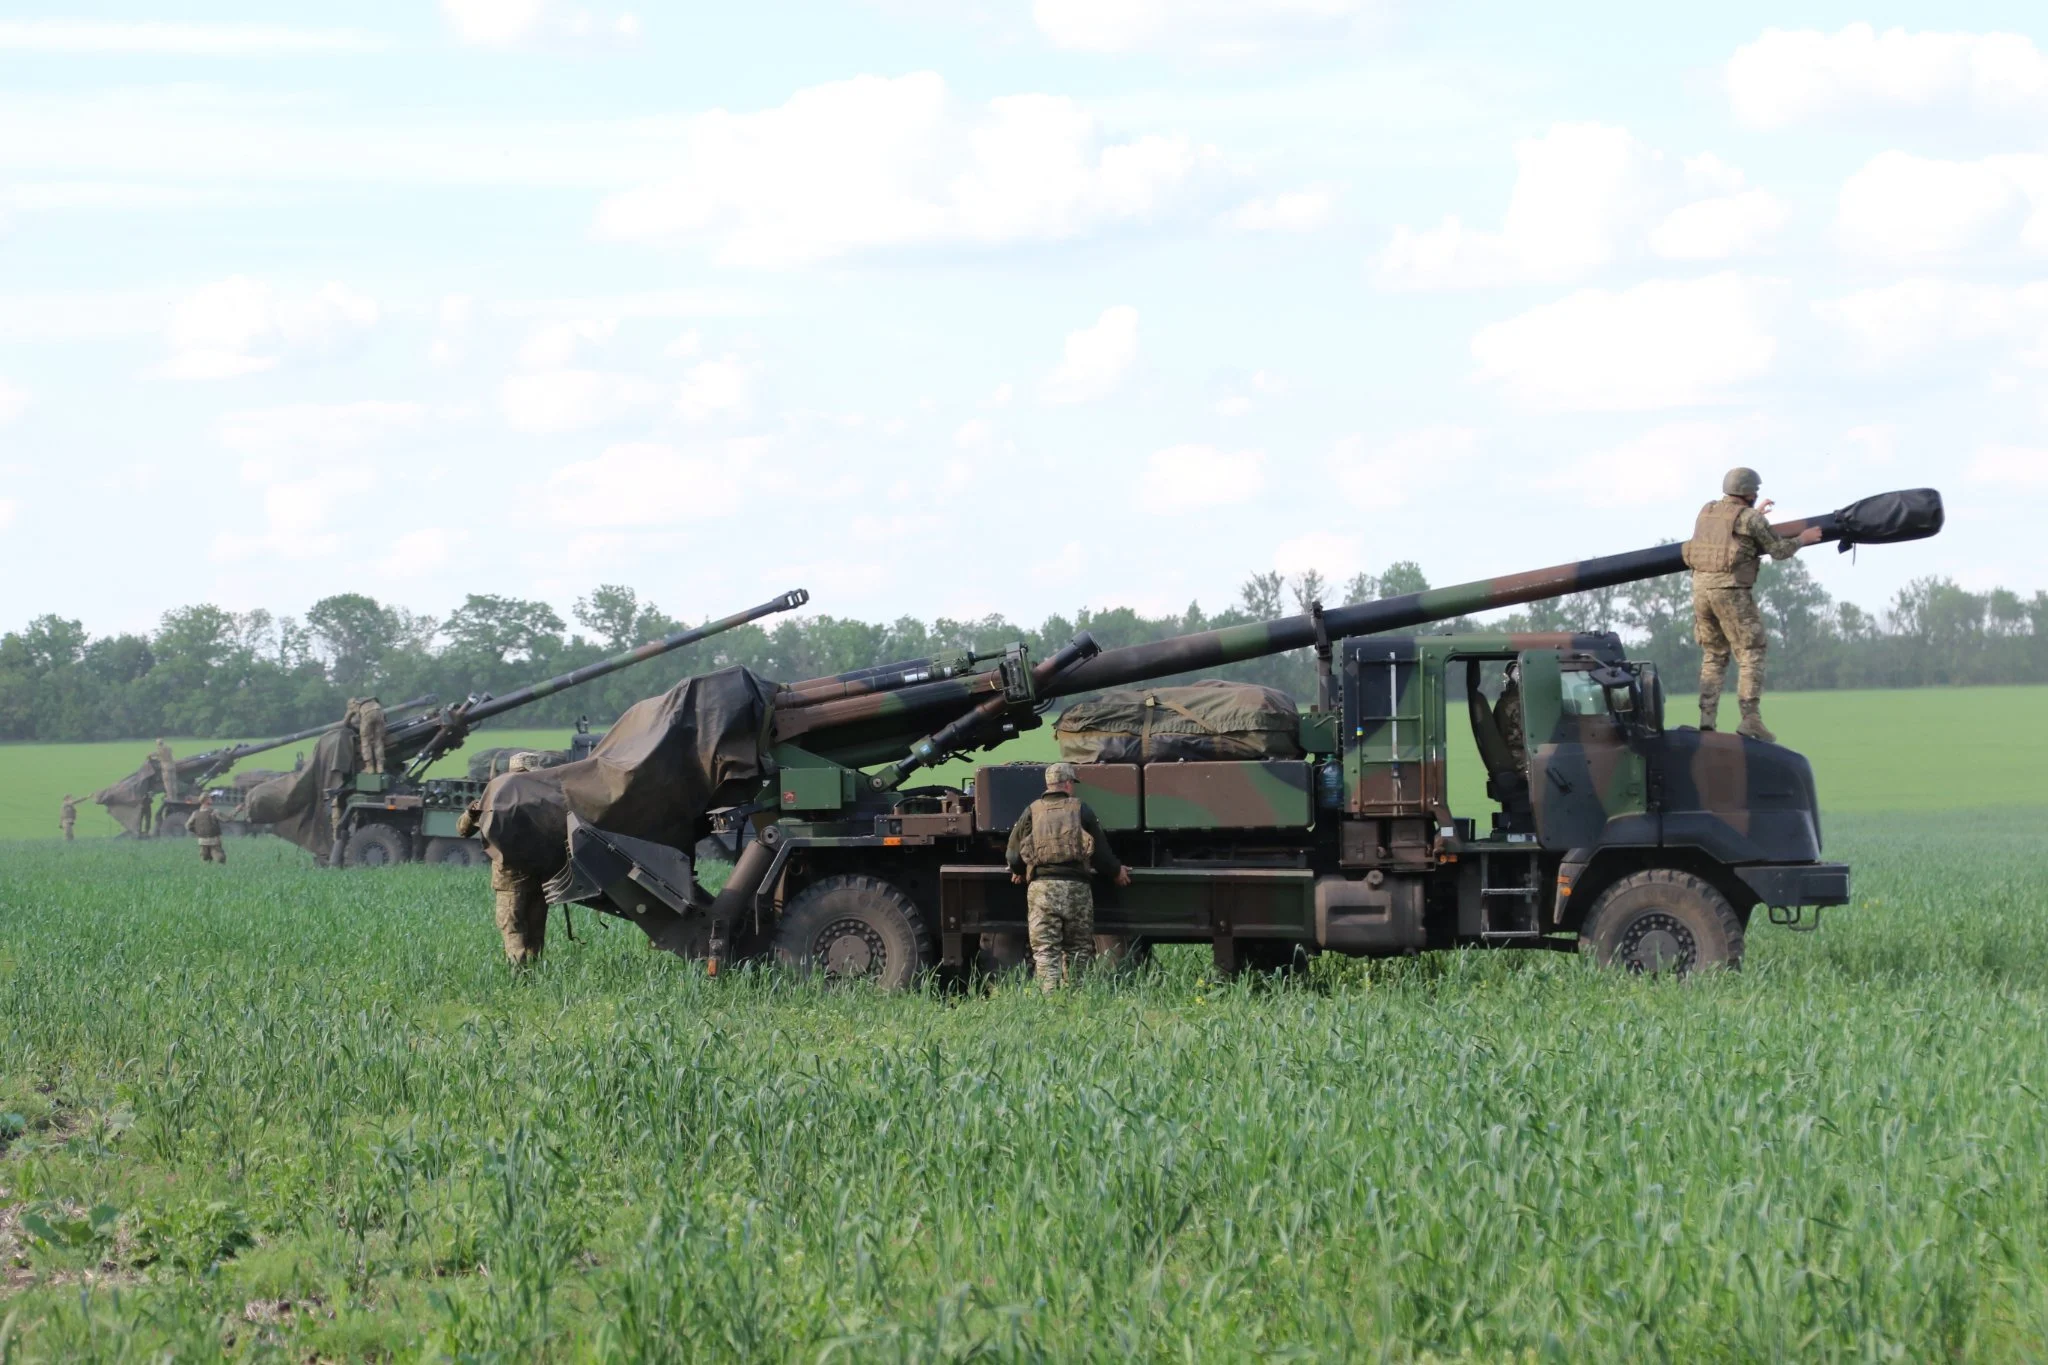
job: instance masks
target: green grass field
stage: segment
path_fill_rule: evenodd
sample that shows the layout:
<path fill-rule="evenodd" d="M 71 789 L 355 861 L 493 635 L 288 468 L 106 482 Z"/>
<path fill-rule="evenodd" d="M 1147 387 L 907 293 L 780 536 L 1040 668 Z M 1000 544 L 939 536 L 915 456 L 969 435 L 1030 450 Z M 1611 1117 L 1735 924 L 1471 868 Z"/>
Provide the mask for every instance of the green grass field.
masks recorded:
<path fill-rule="evenodd" d="M 2048 802 L 2048 734 L 2028 718 L 2048 711 L 2048 686 L 1786 694 L 1770 697 L 1766 713 L 1782 741 L 1806 753 L 1814 763 L 1824 807 L 1830 811 L 1973 808 Z M 68 745 L 0 745 L 0 840 L 54 836 L 59 802 L 66 790 L 85 796 L 133 771 L 148 753 L 148 741 Z M 570 741 L 567 729 L 485 729 L 431 770 L 438 775 L 460 775 L 476 748 L 505 746 L 563 748 Z M 936 780 L 959 783 L 977 762 L 1050 758 L 1054 749 L 1049 728 L 1026 734 L 989 756 L 936 769 Z M 1453 752 L 1454 789 L 1459 810 L 1478 807 L 1483 783 L 1466 729 L 1452 727 L 1464 750 Z M 119 828 L 98 806 L 81 807 L 80 837 L 113 836 Z M 181 757 L 235 741 L 178 739 L 170 742 Z M 1690 698 L 1674 698 L 1669 711 L 1673 723 L 1691 723 L 1696 717 Z M 251 766 L 290 766 L 292 749 L 250 759 Z M 1734 723 L 1734 702 L 1728 700 L 1723 720 Z"/>
<path fill-rule="evenodd" d="M 1301 983 L 1211 983 L 1202 953 L 1175 949 L 1148 973 L 1046 1001 L 1015 981 L 956 997 L 830 990 L 761 970 L 708 980 L 622 926 L 589 922 L 525 977 L 500 966 L 485 893 L 473 874 L 413 866 L 366 878 L 318 873 L 277 841 L 231 841 L 228 869 L 201 867 L 187 845 L 15 843 L 0 857 L 0 1359 L 919 1360 L 1230 1359 L 2038 1359 L 2048 1352 L 2048 811 L 1840 816 L 1833 849 L 1858 864 L 1859 902 L 1810 936 L 1758 925 L 1743 973 L 1676 984 L 1603 973 L 1567 956 L 1469 952 L 1380 964 L 1326 959 Z"/>

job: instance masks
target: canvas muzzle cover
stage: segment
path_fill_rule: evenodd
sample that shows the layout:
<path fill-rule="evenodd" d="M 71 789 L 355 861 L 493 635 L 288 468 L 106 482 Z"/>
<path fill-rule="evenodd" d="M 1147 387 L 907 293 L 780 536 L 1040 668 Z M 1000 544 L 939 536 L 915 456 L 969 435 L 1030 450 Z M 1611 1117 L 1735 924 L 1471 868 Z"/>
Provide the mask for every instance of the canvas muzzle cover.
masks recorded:
<path fill-rule="evenodd" d="M 1941 495 L 1936 489 L 1925 488 L 1890 492 L 1866 498 L 1845 507 L 1833 515 L 1841 550 L 1846 551 L 1860 544 L 1896 544 L 1928 538 L 1940 533 L 1945 521 L 1945 511 Z"/>

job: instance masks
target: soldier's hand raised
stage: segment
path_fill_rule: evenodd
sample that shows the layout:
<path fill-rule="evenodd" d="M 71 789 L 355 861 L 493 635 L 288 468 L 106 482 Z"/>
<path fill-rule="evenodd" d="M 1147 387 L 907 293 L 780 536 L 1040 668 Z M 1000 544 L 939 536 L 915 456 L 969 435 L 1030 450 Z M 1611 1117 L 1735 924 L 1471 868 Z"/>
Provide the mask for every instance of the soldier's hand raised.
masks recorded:
<path fill-rule="evenodd" d="M 1808 527 L 1799 534 L 1798 542 L 1802 547 L 1809 546 L 1819 543 L 1822 538 L 1822 530 L 1817 527 Z"/>
<path fill-rule="evenodd" d="M 1756 505 L 1756 510 L 1760 513 L 1768 513 L 1775 505 L 1774 500 L 1768 499 L 1764 499 Z"/>

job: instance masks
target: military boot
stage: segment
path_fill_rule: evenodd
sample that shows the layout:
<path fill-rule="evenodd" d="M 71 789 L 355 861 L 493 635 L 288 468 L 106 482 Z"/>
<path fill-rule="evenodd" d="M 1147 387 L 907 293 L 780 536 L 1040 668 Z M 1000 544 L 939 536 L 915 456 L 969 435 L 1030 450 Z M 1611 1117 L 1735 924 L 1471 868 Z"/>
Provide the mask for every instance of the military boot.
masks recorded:
<path fill-rule="evenodd" d="M 1703 692 L 1699 695 L 1699 708 L 1700 716 L 1698 729 L 1702 732 L 1715 732 L 1718 727 L 1718 713 L 1721 696 L 1719 692 Z"/>
<path fill-rule="evenodd" d="M 1769 743 L 1776 743 L 1776 737 L 1765 725 L 1760 716 L 1760 701 L 1742 700 L 1739 704 L 1742 718 L 1737 733 L 1745 737 Z"/>

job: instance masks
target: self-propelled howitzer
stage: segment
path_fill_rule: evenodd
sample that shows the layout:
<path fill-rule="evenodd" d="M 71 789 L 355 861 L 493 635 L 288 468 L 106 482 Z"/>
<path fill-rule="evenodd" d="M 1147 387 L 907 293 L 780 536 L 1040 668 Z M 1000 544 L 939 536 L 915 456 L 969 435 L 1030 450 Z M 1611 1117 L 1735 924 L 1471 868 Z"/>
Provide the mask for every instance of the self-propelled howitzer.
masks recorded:
<path fill-rule="evenodd" d="M 667 789 L 701 793 L 738 860 L 716 898 L 695 887 L 685 854 L 705 812 L 605 798 L 570 768 L 498 779 L 485 799 L 486 839 L 510 867 L 539 868 L 548 851 L 520 834 L 566 831 L 568 860 L 546 885 L 550 901 L 583 903 L 635 922 L 661 947 L 718 960 L 763 955 L 901 986 L 930 965 L 956 971 L 1013 957 L 1024 932 L 1024 891 L 1010 880 L 1003 840 L 1040 785 L 1040 764 L 984 766 L 965 787 L 902 787 L 915 770 L 1029 727 L 1048 701 L 1300 648 L 1316 650 L 1322 683 L 1290 755 L 1257 759 L 1079 764 L 1080 787 L 1134 878 L 1130 887 L 1098 887 L 1097 932 L 1132 942 L 1208 942 L 1221 969 L 1284 963 L 1317 951 L 1383 955 L 1458 944 L 1585 948 L 1639 968 L 1735 965 L 1755 906 L 1787 920 L 1848 900 L 1848 868 L 1823 861 L 1813 775 L 1804 757 L 1772 743 L 1666 725 L 1655 667 L 1628 660 L 1613 635 L 1387 635 L 1430 622 L 1683 572 L 1683 546 L 1668 546 L 1109 651 L 1084 638 L 1038 663 L 1016 648 L 991 666 L 932 676 L 929 659 L 776 689 L 730 673 L 690 681 L 659 703 L 717 738 L 660 774 Z M 1921 490 L 1871 498 L 1828 515 L 1780 524 L 1781 535 L 1813 528 L 1842 546 L 1920 540 L 1942 527 L 1940 496 Z M 1453 797 L 1452 729 L 1469 726 L 1485 801 Z M 633 787 L 622 748 L 605 775 L 612 791 Z M 659 754 L 653 710 L 641 718 L 640 752 Z M 768 737 L 750 749 L 750 694 Z"/>
<path fill-rule="evenodd" d="M 336 866 L 378 866 L 417 860 L 463 865 L 482 861 L 477 844 L 456 829 L 463 809 L 482 792 L 484 784 L 460 778 L 426 778 L 427 767 L 460 745 L 476 726 L 524 706 L 780 612 L 799 609 L 809 600 L 808 592 L 798 588 L 735 614 L 658 638 L 584 666 L 498 696 L 481 695 L 387 729 L 383 771 L 363 770 L 353 728 L 326 736 L 306 770 L 252 791 L 242 813 L 249 822 L 271 824 L 279 834 Z"/>
<path fill-rule="evenodd" d="M 187 820 L 210 785 L 246 757 L 317 737 L 340 728 L 344 722 L 332 722 L 271 739 L 232 745 L 173 760 L 178 789 L 176 795 L 166 795 L 155 818 L 155 833 L 171 838 L 184 834 Z M 95 793 L 92 799 L 107 809 L 128 836 L 142 837 L 147 829 L 147 814 L 152 798 L 165 794 L 161 773 L 154 759 L 150 757 L 130 776 Z M 394 715 L 437 704 L 438 698 L 429 694 L 392 709 Z"/>

